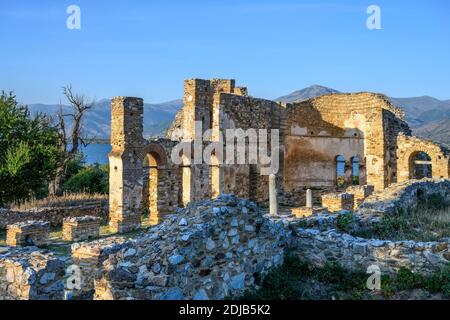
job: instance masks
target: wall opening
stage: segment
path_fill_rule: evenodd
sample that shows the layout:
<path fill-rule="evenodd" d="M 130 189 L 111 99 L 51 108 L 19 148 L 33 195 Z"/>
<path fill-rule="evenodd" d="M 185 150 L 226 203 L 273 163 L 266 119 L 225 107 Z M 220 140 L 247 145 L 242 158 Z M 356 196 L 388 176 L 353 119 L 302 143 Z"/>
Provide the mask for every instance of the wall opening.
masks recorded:
<path fill-rule="evenodd" d="M 340 155 L 339 155 L 337 156 L 336 157 L 336 186 L 339 187 L 344 187 L 345 185 L 345 160 L 344 156 Z"/>
<path fill-rule="evenodd" d="M 355 185 L 360 185 L 360 178 L 359 157 L 357 156 L 355 156 L 351 158 L 352 172 L 352 184 Z"/>
<path fill-rule="evenodd" d="M 409 160 L 410 168 L 410 179 L 415 179 L 432 178 L 432 160 L 430 156 L 426 153 L 421 151 L 417 151 L 412 153 Z"/>

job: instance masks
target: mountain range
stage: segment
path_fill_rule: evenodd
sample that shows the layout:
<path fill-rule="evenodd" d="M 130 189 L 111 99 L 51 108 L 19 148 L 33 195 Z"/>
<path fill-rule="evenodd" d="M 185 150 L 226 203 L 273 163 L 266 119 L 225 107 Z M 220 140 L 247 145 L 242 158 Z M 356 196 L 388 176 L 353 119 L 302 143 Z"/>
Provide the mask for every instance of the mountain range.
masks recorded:
<path fill-rule="evenodd" d="M 450 145 L 450 100 L 441 100 L 428 96 L 419 96 L 421 97 L 399 98 L 390 98 L 393 104 L 404 109 L 406 114 L 406 119 L 412 129 L 414 134 L 443 144 Z M 182 99 L 179 99 L 156 104 L 148 103 L 144 103 L 144 135 L 146 138 L 154 136 L 161 135 L 170 125 L 174 118 L 177 111 L 182 107 L 183 103 Z M 109 139 L 110 131 L 110 123 L 111 115 L 109 99 L 103 99 L 98 101 L 85 117 L 85 135 L 92 138 L 101 139 Z M 339 91 L 328 87 L 317 85 L 312 86 L 299 90 L 293 92 L 275 99 L 276 101 L 291 102 L 299 101 L 308 99 L 331 93 L 340 93 Z M 59 110 L 60 106 L 56 104 L 31 104 L 29 107 L 31 113 L 42 112 L 52 116 Z M 62 105 L 65 112 L 70 111 L 70 107 L 66 105 Z"/>

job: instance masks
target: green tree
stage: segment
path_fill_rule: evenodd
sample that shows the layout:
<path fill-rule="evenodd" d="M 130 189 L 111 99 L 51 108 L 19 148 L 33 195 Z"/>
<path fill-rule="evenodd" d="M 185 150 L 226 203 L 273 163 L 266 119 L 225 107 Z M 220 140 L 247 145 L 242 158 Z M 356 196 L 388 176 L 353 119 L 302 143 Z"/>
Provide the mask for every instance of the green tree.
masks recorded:
<path fill-rule="evenodd" d="M 41 114 L 31 116 L 27 107 L 19 104 L 12 93 L 7 94 L 3 91 L 0 96 L 0 205 L 15 201 L 20 201 L 36 194 L 48 183 L 54 174 L 55 169 L 60 157 L 60 153 L 58 149 L 58 134 L 56 128 L 53 127 L 49 118 Z"/>
<path fill-rule="evenodd" d="M 64 184 L 64 191 L 71 193 L 85 192 L 94 193 L 108 193 L 108 165 L 101 166 L 97 164 L 94 165 L 85 167 L 75 174 L 70 177 Z"/>

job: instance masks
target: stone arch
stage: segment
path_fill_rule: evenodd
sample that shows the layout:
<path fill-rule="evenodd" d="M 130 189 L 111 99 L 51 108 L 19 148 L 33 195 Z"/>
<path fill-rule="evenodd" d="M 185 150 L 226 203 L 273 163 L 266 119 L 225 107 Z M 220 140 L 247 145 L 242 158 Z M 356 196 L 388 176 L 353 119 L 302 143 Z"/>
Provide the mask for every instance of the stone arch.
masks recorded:
<path fill-rule="evenodd" d="M 431 165 L 431 178 L 449 178 L 449 161 L 448 150 L 430 141 L 425 140 L 412 136 L 406 136 L 402 134 L 397 137 L 397 170 L 398 182 L 400 182 L 416 178 L 414 170 L 418 155 L 423 154 L 429 156 L 428 160 L 422 160 L 424 164 L 428 164 Z"/>
<path fill-rule="evenodd" d="M 409 161 L 409 179 L 413 179 L 432 178 L 432 174 L 433 170 L 432 161 L 431 157 L 425 152 L 421 151 L 415 151 L 410 154 Z"/>
<path fill-rule="evenodd" d="M 167 193 L 165 189 L 167 185 L 166 181 L 168 177 L 167 157 L 165 149 L 157 143 L 152 142 L 148 144 L 144 150 L 144 179 L 143 196 L 144 208 L 147 208 L 150 216 L 150 220 L 151 224 L 159 224 L 162 215 L 168 212 Z"/>

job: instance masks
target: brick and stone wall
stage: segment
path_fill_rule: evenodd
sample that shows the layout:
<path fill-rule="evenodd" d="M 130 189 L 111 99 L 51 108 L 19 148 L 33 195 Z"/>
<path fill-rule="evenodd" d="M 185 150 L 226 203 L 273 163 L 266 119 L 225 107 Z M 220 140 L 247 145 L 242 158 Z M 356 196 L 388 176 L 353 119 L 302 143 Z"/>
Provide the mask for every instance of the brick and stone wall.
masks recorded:
<path fill-rule="evenodd" d="M 65 265 L 63 261 L 52 254 L 44 251 L 37 250 L 32 247 L 30 248 L 16 249 L 10 248 L 0 253 L 0 300 L 59 300 L 63 299 L 64 293 L 64 287 Z"/>
<path fill-rule="evenodd" d="M 98 238 L 99 235 L 101 219 L 97 217 L 91 216 L 84 216 L 80 217 L 76 217 L 66 218 L 63 223 L 63 240 L 68 241 L 81 241 Z"/>
<path fill-rule="evenodd" d="M 449 178 L 449 172 L 450 168 L 449 165 L 450 157 L 447 149 L 430 141 L 418 138 L 413 136 L 399 135 L 397 138 L 397 146 L 398 144 L 397 153 L 397 181 L 400 182 L 406 181 L 410 179 L 414 179 L 414 156 L 421 152 L 426 153 L 431 159 L 432 178 Z"/>
<path fill-rule="evenodd" d="M 49 244 L 49 237 L 50 225 L 48 222 L 38 221 L 29 221 L 25 222 L 22 222 L 10 225 L 7 226 L 7 233 L 6 244 L 13 247 L 20 246 L 43 246 Z"/>
<path fill-rule="evenodd" d="M 370 185 L 361 185 L 357 186 L 353 186 L 349 187 L 346 189 L 346 193 L 349 193 L 354 195 L 354 209 L 357 209 L 364 201 L 364 200 L 374 192 L 374 187 Z"/>
<path fill-rule="evenodd" d="M 333 193 L 329 194 L 326 194 L 322 196 L 322 206 L 327 209 L 331 212 L 335 212 L 343 210 L 353 211 L 354 207 L 354 195 L 350 193 Z"/>
<path fill-rule="evenodd" d="M 7 209 L 0 209 L 0 229 L 6 229 L 7 225 L 22 222 L 33 220 L 46 221 L 50 223 L 52 227 L 57 227 L 62 226 L 64 219 L 68 217 L 75 217 L 88 215 L 93 216 L 100 217 L 102 220 L 107 221 L 108 213 L 108 201 L 106 198 L 105 200 L 92 202 L 75 206 L 59 207 L 46 207 L 37 209 L 22 211 L 18 211 Z"/>

